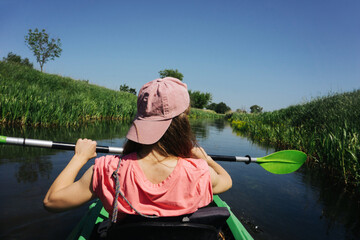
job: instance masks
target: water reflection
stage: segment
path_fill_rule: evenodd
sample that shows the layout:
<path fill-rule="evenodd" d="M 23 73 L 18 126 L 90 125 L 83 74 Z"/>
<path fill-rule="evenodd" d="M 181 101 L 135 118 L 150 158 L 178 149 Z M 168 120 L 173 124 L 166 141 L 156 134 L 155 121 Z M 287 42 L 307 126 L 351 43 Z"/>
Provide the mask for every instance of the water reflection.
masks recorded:
<path fill-rule="evenodd" d="M 210 134 L 209 132 L 211 130 L 209 129 L 214 127 L 218 132 L 222 132 L 226 125 L 227 124 L 225 120 L 224 122 L 224 119 L 190 119 L 191 127 L 193 132 L 197 139 L 207 139 Z"/>
<path fill-rule="evenodd" d="M 80 127 L 61 127 L 45 128 L 23 127 L 19 128 L 7 127 L 0 129 L 0 135 L 18 137 L 47 140 L 62 142 L 75 142 L 79 138 L 88 138 L 98 140 L 96 141 L 107 139 L 117 139 L 124 138 L 130 126 L 130 122 L 113 122 L 106 121 L 102 122 L 96 122 L 91 124 L 87 124 Z M 47 156 L 56 155 L 60 150 L 6 145 L 0 145 L 0 164 L 11 163 L 9 162 L 19 163 L 15 176 L 18 183 L 35 183 L 40 177 L 48 179 L 53 168 L 52 163 Z M 219 120 L 192 120 L 191 123 L 192 129 L 197 138 L 206 139 L 209 135 L 209 131 L 210 127 L 215 127 L 220 133 L 225 127 L 225 122 L 221 119 Z"/>
<path fill-rule="evenodd" d="M 130 124 L 129 122 L 97 122 L 90 124 L 84 125 L 80 127 L 68 127 L 40 128 L 26 127 L 16 128 L 8 127 L 0 129 L 0 135 L 18 137 L 56 141 L 63 142 L 75 142 L 79 138 L 86 138 L 98 140 L 124 138 L 129 128 Z M 19 163 L 15 177 L 18 182 L 29 183 L 35 183 L 40 177 L 49 178 L 51 172 L 53 168 L 52 163 L 47 156 L 56 154 L 61 150 L 56 150 L 39 148 L 4 145 L 0 145 L 0 164 L 3 164 L 13 162 Z"/>
<path fill-rule="evenodd" d="M 277 188 L 283 192 L 277 194 L 283 199 L 280 203 L 279 209 L 286 209 L 287 215 L 288 223 L 282 223 L 284 216 L 275 212 L 270 216 L 266 218 L 263 212 L 259 217 L 254 214 L 253 218 L 259 218 L 257 224 L 267 227 L 266 233 L 258 234 L 254 232 L 255 238 L 264 239 L 270 239 L 272 229 L 276 229 L 275 234 L 280 231 L 275 226 L 261 221 L 271 219 L 279 225 L 285 226 L 288 225 L 287 229 L 295 228 L 289 231 L 289 235 L 295 233 L 299 230 L 296 223 L 301 222 L 302 233 L 290 239 L 306 239 L 306 235 L 314 239 L 360 239 L 360 202 L 358 196 L 344 189 L 344 186 L 323 169 L 316 169 L 310 166 L 304 165 L 292 175 L 299 178 L 300 184 L 296 184 L 295 179 L 285 183 L 286 176 L 277 176 L 269 175 L 270 179 L 265 183 L 263 183 L 264 189 L 270 189 L 271 184 L 282 178 L 281 185 L 286 186 Z M 266 214 L 276 208 L 278 201 L 275 195 L 273 197 L 269 191 L 261 190 L 261 196 L 268 196 L 266 203 L 271 203 L 272 209 L 267 209 Z M 258 146 L 266 147 L 267 145 L 248 139 Z M 245 137 L 244 135 L 238 132 L 234 131 L 235 134 Z M 254 189 L 250 190 L 249 195 L 254 194 Z M 293 209 L 299 209 L 298 213 Z M 294 211 L 293 215 L 290 211 Z M 256 184 L 252 183 L 253 187 Z"/>
<path fill-rule="evenodd" d="M 209 129 L 206 125 L 205 123 L 209 121 L 203 120 L 191 120 L 191 128 L 194 134 L 197 138 L 206 139 L 209 134 Z"/>
<path fill-rule="evenodd" d="M 318 193 L 318 201 L 321 206 L 321 214 L 319 218 L 324 220 L 327 228 L 327 232 L 331 232 L 331 230 L 335 228 L 338 223 L 345 227 L 346 235 L 353 236 L 357 236 L 357 239 L 360 239 L 360 202 L 357 195 L 355 195 L 343 188 L 343 185 L 332 178 L 328 173 L 321 169 L 316 169 L 305 165 L 300 170 L 298 174 L 301 174 L 303 183 L 312 188 Z"/>
<path fill-rule="evenodd" d="M 52 163 L 47 159 L 28 158 L 22 162 L 18 168 L 17 172 L 15 174 L 16 179 L 18 183 L 22 183 L 20 182 L 27 183 L 25 182 L 33 183 L 37 181 L 39 177 L 45 178 L 49 179 L 51 170 L 52 170 Z"/>
<path fill-rule="evenodd" d="M 214 119 L 214 120 L 209 122 L 210 126 L 214 126 L 218 131 L 219 132 L 223 131 L 226 125 L 226 121 L 223 120 L 225 119 Z"/>
<path fill-rule="evenodd" d="M 253 137 L 247 135 L 247 134 L 234 129 L 232 129 L 232 132 L 236 135 L 240 137 L 245 138 L 249 141 L 258 146 L 267 149 L 271 149 L 269 148 L 276 150 L 274 151 L 279 151 L 284 149 L 280 149 L 273 146 L 267 142 L 266 141 L 260 142 L 256 140 L 255 141 Z"/>

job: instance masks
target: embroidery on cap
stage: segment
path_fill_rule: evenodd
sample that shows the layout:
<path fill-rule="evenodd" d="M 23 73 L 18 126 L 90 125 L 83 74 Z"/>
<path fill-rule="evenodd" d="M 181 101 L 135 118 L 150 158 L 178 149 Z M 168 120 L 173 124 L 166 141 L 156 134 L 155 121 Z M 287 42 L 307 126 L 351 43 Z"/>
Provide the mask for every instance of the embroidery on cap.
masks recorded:
<path fill-rule="evenodd" d="M 163 96 L 162 101 L 163 99 L 163 106 L 164 114 L 166 117 L 169 113 L 169 107 L 168 100 L 167 96 Z"/>

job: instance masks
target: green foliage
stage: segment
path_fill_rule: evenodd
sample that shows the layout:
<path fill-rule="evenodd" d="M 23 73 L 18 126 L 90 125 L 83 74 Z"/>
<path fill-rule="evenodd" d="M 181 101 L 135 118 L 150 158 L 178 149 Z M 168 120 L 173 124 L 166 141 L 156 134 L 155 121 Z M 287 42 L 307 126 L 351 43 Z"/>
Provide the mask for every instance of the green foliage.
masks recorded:
<path fill-rule="evenodd" d="M 178 79 L 182 81 L 183 79 L 183 74 L 178 71 L 178 69 L 175 70 L 171 69 L 166 69 L 159 71 L 159 74 L 161 78 L 169 77 L 173 77 Z"/>
<path fill-rule="evenodd" d="M 74 80 L 70 78 L 61 76 L 42 73 L 39 71 L 13 63 L 0 61 L 0 124 L 45 125 L 43 126 L 56 125 L 78 125 L 82 123 L 94 120 L 109 119 L 132 119 L 136 112 L 136 97 L 132 94 L 112 90 L 90 84 L 84 81 Z"/>
<path fill-rule="evenodd" d="M 248 112 L 244 109 L 236 109 L 236 112 L 239 113 L 246 113 Z"/>
<path fill-rule="evenodd" d="M 231 110 L 232 109 L 223 102 L 219 102 L 221 103 L 211 103 L 211 104 L 207 106 L 207 110 L 208 109 L 215 111 L 217 113 L 223 114 Z"/>
<path fill-rule="evenodd" d="M 359 139 L 360 125 L 360 89 L 352 92 L 330 95 L 329 96 L 315 99 L 307 103 L 290 107 L 276 111 L 257 114 L 243 114 L 235 113 L 227 115 L 234 128 L 258 142 L 270 144 L 279 149 L 283 149 L 292 148 L 301 150 L 307 153 L 311 164 L 325 168 L 333 172 L 335 176 L 340 176 L 344 183 L 356 187 L 360 187 L 360 143 Z"/>
<path fill-rule="evenodd" d="M 189 118 L 194 119 L 203 119 L 207 118 L 216 119 L 224 117 L 222 116 L 224 115 L 220 115 L 215 112 L 211 110 L 208 110 L 193 108 L 190 109 L 190 114 Z"/>
<path fill-rule="evenodd" d="M 250 112 L 253 113 L 261 113 L 263 109 L 263 108 L 257 105 L 254 105 L 250 107 Z"/>
<path fill-rule="evenodd" d="M 212 99 L 212 95 L 209 93 L 203 93 L 199 91 L 193 91 L 189 90 L 190 99 L 191 103 L 191 107 L 202 109 L 205 108 Z"/>
<path fill-rule="evenodd" d="M 119 90 L 123 92 L 127 92 L 135 95 L 137 94 L 136 89 L 132 88 L 131 88 L 125 84 L 122 85 L 121 84 Z"/>
<path fill-rule="evenodd" d="M 11 62 L 16 63 L 33 68 L 33 64 L 31 63 L 30 62 L 28 58 L 22 59 L 21 56 L 15 54 L 11 52 L 9 52 L 6 58 L 4 56 L 3 61 L 7 62 Z"/>
<path fill-rule="evenodd" d="M 28 47 L 34 54 L 38 63 L 40 64 L 41 72 L 43 71 L 43 65 L 49 60 L 54 60 L 56 56 L 57 57 L 60 57 L 62 51 L 61 47 L 61 43 L 59 38 L 57 39 L 51 38 L 53 39 L 49 39 L 49 36 L 43 28 L 41 32 L 36 28 L 33 32 L 30 28 L 28 33 L 29 34 L 25 36 L 25 42 Z"/>

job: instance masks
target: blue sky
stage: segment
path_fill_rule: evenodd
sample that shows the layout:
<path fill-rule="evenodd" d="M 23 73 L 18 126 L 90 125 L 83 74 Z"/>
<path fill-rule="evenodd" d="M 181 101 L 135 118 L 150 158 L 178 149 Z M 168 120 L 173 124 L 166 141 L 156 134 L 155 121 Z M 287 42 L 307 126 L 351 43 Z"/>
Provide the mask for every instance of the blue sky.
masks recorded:
<path fill-rule="evenodd" d="M 211 93 L 215 103 L 223 101 L 233 109 L 242 108 L 247 110 L 254 104 L 262 106 L 266 112 L 297 104 L 329 93 L 349 91 L 360 88 L 360 1 L 356 0 L 280 0 L 238 1 L 232 0 L 204 1 L 200 0 L 186 1 L 93 1 L 78 1 L 0 0 L 0 59 L 10 52 L 29 58 L 39 70 L 39 65 L 23 41 L 28 29 L 43 28 L 53 37 L 61 38 L 63 51 L 61 57 L 45 64 L 45 72 L 89 81 L 95 84 L 118 90 L 120 85 L 124 83 L 138 90 L 145 83 L 159 77 L 158 72 L 166 68 L 178 69 L 182 73 L 189 89 Z"/>

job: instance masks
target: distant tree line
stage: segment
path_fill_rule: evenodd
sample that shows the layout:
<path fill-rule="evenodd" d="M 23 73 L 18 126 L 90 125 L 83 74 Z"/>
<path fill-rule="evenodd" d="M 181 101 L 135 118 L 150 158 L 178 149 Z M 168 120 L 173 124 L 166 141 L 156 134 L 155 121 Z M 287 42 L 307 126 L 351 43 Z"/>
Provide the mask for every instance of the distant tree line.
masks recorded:
<path fill-rule="evenodd" d="M 212 101 L 212 94 L 207 92 L 195 91 L 189 90 L 190 99 L 191 103 L 191 107 L 195 108 L 204 109 L 204 108 L 208 109 L 213 110 L 218 113 L 224 113 L 230 110 L 231 110 L 224 102 L 216 103 L 211 103 Z M 182 81 L 184 76 L 176 69 L 177 70 L 171 69 L 166 69 L 159 71 L 160 78 L 169 77 L 173 77 L 178 79 Z"/>
<path fill-rule="evenodd" d="M 221 103 L 212 103 L 207 106 L 207 110 L 208 109 L 215 111 L 216 113 L 220 113 L 223 114 L 231 110 L 232 109 L 223 102 L 219 102 Z"/>
<path fill-rule="evenodd" d="M 123 92 L 127 92 L 135 95 L 137 94 L 136 89 L 132 88 L 131 89 L 128 85 L 124 84 L 122 85 L 120 85 L 120 89 L 119 90 Z"/>
<path fill-rule="evenodd" d="M 165 69 L 160 71 L 159 70 L 159 74 L 161 78 L 169 77 L 173 77 L 178 79 L 182 81 L 184 76 L 182 76 L 184 75 L 177 70 L 179 69 Z"/>
<path fill-rule="evenodd" d="M 252 105 L 250 108 L 250 112 L 253 113 L 261 113 L 263 109 L 263 108 L 257 105 Z"/>
<path fill-rule="evenodd" d="M 30 62 L 28 58 L 22 59 L 21 56 L 15 54 L 11 52 L 9 52 L 7 56 L 8 57 L 3 57 L 3 61 L 7 62 L 11 62 L 20 64 L 28 67 L 33 68 L 33 64 Z"/>

